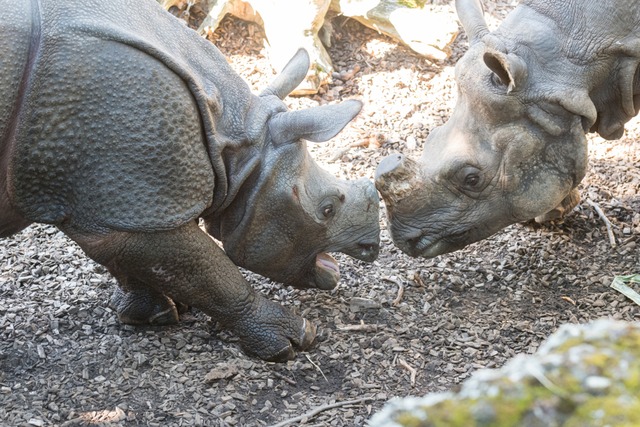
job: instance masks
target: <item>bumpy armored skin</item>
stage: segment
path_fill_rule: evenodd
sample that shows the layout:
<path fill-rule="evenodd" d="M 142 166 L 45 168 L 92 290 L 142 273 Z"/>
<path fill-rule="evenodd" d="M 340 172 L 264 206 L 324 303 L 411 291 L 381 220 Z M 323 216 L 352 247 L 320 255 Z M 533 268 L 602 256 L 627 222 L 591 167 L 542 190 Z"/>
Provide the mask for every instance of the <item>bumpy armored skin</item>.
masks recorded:
<path fill-rule="evenodd" d="M 456 65 L 458 100 L 452 116 L 444 125 L 433 130 L 425 142 L 422 157 L 418 163 L 398 153 L 382 160 L 376 172 L 376 184 L 386 204 L 392 238 L 400 249 L 414 257 L 432 257 L 455 250 L 487 237 L 513 223 L 535 219 L 541 221 L 552 219 L 569 212 L 579 201 L 577 187 L 585 175 L 587 164 L 586 132 L 597 132 L 604 138 L 617 139 L 624 133 L 624 124 L 638 113 L 640 105 L 640 2 L 633 0 L 569 0 L 565 1 L 523 0 L 494 32 L 488 31 L 480 0 L 456 0 L 457 11 L 470 40 L 470 48 Z"/>
<path fill-rule="evenodd" d="M 254 292 L 236 268 L 241 266 L 287 285 L 333 289 L 339 280 L 339 267 L 328 252 L 342 252 L 369 262 L 376 258 L 379 246 L 378 197 L 371 181 L 342 182 L 321 169 L 309 155 L 305 141 L 321 142 L 332 138 L 361 110 L 358 100 L 290 112 L 281 100 L 303 80 L 309 67 L 308 54 L 300 50 L 276 79 L 260 96 L 254 95 L 217 49 L 163 10 L 152 0 L 102 2 L 97 0 L 0 0 L 0 237 L 13 234 L 33 222 L 55 224 L 82 247 L 90 257 L 108 268 L 121 286 L 112 299 L 122 322 L 163 324 L 176 322 L 183 305 L 198 307 L 238 335 L 245 352 L 267 360 L 286 360 L 312 344 L 316 328 L 309 322 Z M 224 251 L 197 225 L 200 218 L 205 220 L 207 231 L 223 242 Z"/>

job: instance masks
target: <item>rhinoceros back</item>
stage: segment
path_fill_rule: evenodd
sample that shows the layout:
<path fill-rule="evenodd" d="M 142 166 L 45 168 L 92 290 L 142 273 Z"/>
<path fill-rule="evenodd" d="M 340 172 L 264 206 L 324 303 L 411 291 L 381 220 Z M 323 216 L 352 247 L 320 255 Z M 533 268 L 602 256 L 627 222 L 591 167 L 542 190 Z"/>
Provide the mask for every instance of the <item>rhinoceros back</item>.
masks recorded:
<path fill-rule="evenodd" d="M 208 154 L 203 117 L 211 114 L 197 100 L 184 78 L 194 71 L 170 54 L 159 33 L 182 44 L 188 50 L 197 36 L 149 1 L 97 1 L 27 0 L 32 8 L 32 19 L 38 22 L 37 40 L 31 40 L 33 61 L 26 72 L 28 84 L 17 103 L 20 107 L 10 163 L 9 192 L 17 209 L 30 221 L 71 224 L 85 229 L 152 230 L 169 229 L 197 217 L 211 203 L 214 186 L 214 174 Z M 0 34 L 4 29 L 5 15 L 13 1 L 0 0 Z"/>

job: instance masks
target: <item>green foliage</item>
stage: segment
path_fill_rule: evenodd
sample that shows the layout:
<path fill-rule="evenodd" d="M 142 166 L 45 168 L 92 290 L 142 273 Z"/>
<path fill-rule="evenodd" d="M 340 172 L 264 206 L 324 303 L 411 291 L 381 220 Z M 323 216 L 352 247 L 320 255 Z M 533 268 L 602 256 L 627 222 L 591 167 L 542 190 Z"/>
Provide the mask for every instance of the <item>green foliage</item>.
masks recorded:
<path fill-rule="evenodd" d="M 428 0 L 399 0 L 398 3 L 403 6 L 410 8 L 418 8 L 422 9 L 424 7 Z"/>

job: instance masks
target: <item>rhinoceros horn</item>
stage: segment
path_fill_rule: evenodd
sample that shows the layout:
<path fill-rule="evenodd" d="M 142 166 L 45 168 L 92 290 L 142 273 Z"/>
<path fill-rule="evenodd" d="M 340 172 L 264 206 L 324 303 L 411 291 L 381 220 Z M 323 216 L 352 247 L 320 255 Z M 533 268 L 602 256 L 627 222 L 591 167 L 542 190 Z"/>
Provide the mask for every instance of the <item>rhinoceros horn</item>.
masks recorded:
<path fill-rule="evenodd" d="M 489 31 L 483 15 L 484 13 L 483 6 L 481 0 L 456 0 L 455 3 L 457 14 L 467 34 L 470 44 L 472 45 L 481 40 Z"/>

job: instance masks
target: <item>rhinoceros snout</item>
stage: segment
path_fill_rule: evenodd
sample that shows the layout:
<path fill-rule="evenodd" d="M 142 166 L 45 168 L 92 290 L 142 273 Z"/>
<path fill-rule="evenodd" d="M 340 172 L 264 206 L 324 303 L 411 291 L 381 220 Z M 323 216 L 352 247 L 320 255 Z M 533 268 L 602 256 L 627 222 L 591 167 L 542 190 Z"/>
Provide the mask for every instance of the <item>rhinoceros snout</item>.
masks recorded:
<path fill-rule="evenodd" d="M 373 208 L 377 207 L 380 201 L 378 194 L 374 185 L 369 179 L 363 178 L 355 181 L 356 188 L 364 193 L 364 199 L 368 205 L 366 210 L 369 211 Z"/>
<path fill-rule="evenodd" d="M 358 249 L 351 255 L 366 262 L 371 262 L 375 260 L 379 254 L 380 240 L 380 231 L 378 219 L 380 199 L 377 191 L 373 183 L 367 179 L 360 179 L 357 183 L 364 188 L 364 196 L 367 203 L 365 216 L 370 219 L 371 223 L 370 230 L 366 237 L 363 238 L 357 243 Z"/>

